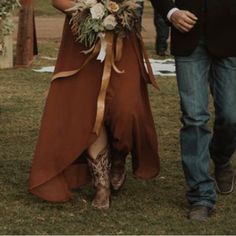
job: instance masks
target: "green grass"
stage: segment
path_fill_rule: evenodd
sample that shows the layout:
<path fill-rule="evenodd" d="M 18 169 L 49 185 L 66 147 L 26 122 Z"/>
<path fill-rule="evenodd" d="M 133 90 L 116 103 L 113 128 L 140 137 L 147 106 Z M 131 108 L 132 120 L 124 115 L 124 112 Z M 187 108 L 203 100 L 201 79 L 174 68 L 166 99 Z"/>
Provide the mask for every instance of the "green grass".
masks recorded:
<path fill-rule="evenodd" d="M 171 77 L 164 77 L 157 79 L 161 89 L 159 93 L 150 87 L 150 98 L 159 139 L 161 160 L 161 175 L 154 180 L 146 182 L 133 178 L 129 162 L 127 166 L 128 172 L 127 180 L 121 192 L 112 198 L 111 208 L 105 212 L 101 212 L 90 207 L 93 191 L 90 186 L 75 191 L 75 199 L 71 202 L 60 204 L 56 204 L 45 202 L 29 194 L 27 189 L 31 160 L 36 141 L 45 99 L 45 95 L 50 83 L 50 74 L 35 73 L 29 69 L 22 69 L 0 70 L 0 104 L 1 108 L 0 127 L 0 143 L 1 147 L 0 170 L 0 234 L 235 234 L 236 230 L 236 192 L 228 196 L 219 196 L 216 212 L 207 223 L 194 223 L 186 219 L 188 208 L 185 198 L 185 192 L 186 188 L 180 161 L 178 131 L 180 127 L 179 116 L 179 103 L 175 78 Z M 43 56 L 57 56 L 57 43 L 48 44 L 40 44 L 40 51 Z M 54 64 L 39 57 L 34 66 L 38 67 L 42 65 L 51 65 Z"/>
<path fill-rule="evenodd" d="M 49 0 L 35 0 L 34 3 L 35 14 L 38 16 L 54 16 L 60 14 L 60 12 L 54 8 L 53 7 L 51 3 L 53 1 Z"/>

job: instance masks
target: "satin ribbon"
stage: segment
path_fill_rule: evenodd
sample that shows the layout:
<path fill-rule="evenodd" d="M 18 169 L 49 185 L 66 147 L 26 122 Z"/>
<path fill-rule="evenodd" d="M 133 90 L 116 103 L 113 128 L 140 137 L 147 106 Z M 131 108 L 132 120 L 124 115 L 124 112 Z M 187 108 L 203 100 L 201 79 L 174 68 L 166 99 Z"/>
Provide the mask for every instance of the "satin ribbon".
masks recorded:
<path fill-rule="evenodd" d="M 96 117 L 94 125 L 93 130 L 97 135 L 99 135 L 103 120 L 105 111 L 105 100 L 107 91 L 111 76 L 111 70 L 113 69 L 118 73 L 123 73 L 124 71 L 119 70 L 114 63 L 120 60 L 122 56 L 123 40 L 124 39 L 118 39 L 117 38 L 115 46 L 116 50 L 114 53 L 114 34 L 110 32 L 109 32 L 105 34 L 106 48 L 104 65 L 101 85 L 97 101 L 97 106 Z M 101 45 L 102 39 L 95 44 L 95 46 L 88 50 L 82 52 L 86 54 L 91 53 L 85 60 L 80 68 L 74 70 L 68 71 L 64 71 L 57 73 L 52 77 L 52 81 L 58 78 L 66 77 L 71 76 L 76 74 L 83 69 L 86 64 L 98 55 L 100 55 L 101 50 L 104 50 Z M 100 57 L 96 59 L 100 60 Z"/>
<path fill-rule="evenodd" d="M 74 70 L 68 71 L 64 71 L 54 74 L 52 78 L 52 81 L 59 78 L 68 77 L 78 73 L 80 71 L 84 68 L 87 63 L 91 60 L 99 53 L 100 49 L 100 42 L 98 42 L 95 46 L 91 54 L 87 57 L 83 63 L 80 68 Z M 86 51 L 83 51 L 83 53 L 89 52 L 90 50 Z"/>
<path fill-rule="evenodd" d="M 98 97 L 97 104 L 97 109 L 96 118 L 94 126 L 93 131 L 94 132 L 98 135 L 100 131 L 102 124 L 104 116 L 105 108 L 105 101 L 107 89 L 110 81 L 111 76 L 112 64 L 113 52 L 113 48 L 114 34 L 112 33 L 106 33 L 105 37 L 106 43 L 107 41 L 106 50 L 106 54 L 105 59 L 103 72 L 102 81 Z"/>
<path fill-rule="evenodd" d="M 123 38 L 117 37 L 115 41 L 113 32 L 107 32 L 105 35 L 106 47 L 106 51 L 104 65 L 101 85 L 97 101 L 97 108 L 95 121 L 93 129 L 93 132 L 99 135 L 104 117 L 105 109 L 105 103 L 106 95 L 108 87 L 111 77 L 111 72 L 113 68 L 117 73 L 121 73 L 125 72 L 120 70 L 116 67 L 115 62 L 117 62 L 122 58 L 123 44 Z M 64 77 L 68 77 L 76 74 L 83 69 L 86 64 L 100 54 L 101 50 L 101 39 L 90 49 L 82 52 L 86 53 L 91 53 L 84 61 L 80 68 L 74 70 L 68 71 L 64 71 L 57 73 L 52 77 L 52 81 L 56 79 Z M 143 43 L 144 42 L 140 41 L 143 55 L 143 59 L 145 60 L 147 67 L 148 75 L 153 86 L 157 88 L 157 84 L 156 84 L 155 80 L 148 57 L 143 47 Z M 139 62 L 142 63 L 144 62 Z"/>
<path fill-rule="evenodd" d="M 154 76 L 153 72 L 149 59 L 147 52 L 145 49 L 145 46 L 141 35 L 139 34 L 141 33 L 136 33 L 137 38 L 139 39 L 138 42 L 140 44 L 139 47 L 134 42 L 134 49 L 135 49 L 137 54 L 139 53 L 142 53 L 142 61 L 140 61 L 140 57 L 137 55 L 138 57 L 139 62 L 142 69 L 142 66 L 144 61 L 146 66 L 146 67 L 143 68 L 146 71 L 142 71 L 143 76 L 145 79 L 145 77 L 147 78 L 147 82 L 153 85 L 153 87 L 154 87 L 159 90 L 159 88 L 156 82 L 155 76 Z"/>

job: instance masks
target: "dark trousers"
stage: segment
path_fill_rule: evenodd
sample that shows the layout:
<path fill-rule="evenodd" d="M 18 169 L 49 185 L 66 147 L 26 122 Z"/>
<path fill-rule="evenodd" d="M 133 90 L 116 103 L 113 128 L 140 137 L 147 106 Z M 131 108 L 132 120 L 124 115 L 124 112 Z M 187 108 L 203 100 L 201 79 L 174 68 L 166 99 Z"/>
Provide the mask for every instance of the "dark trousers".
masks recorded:
<path fill-rule="evenodd" d="M 164 20 L 160 14 L 155 10 L 154 11 L 154 23 L 156 30 L 156 36 L 155 49 L 158 54 L 166 51 L 168 47 L 167 41 L 169 36 L 169 27 Z"/>

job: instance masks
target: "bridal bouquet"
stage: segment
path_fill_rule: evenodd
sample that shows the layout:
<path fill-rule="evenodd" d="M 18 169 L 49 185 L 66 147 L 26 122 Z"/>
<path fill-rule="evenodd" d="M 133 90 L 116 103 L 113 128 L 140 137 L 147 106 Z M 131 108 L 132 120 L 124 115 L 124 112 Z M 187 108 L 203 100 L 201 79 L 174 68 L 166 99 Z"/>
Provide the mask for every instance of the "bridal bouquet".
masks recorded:
<path fill-rule="evenodd" d="M 14 26 L 13 22 L 10 17 L 12 12 L 16 7 L 20 6 L 20 4 L 18 0 L 0 0 L 0 55 L 3 54 L 4 54 L 4 37 L 11 34 L 14 28 Z"/>
<path fill-rule="evenodd" d="M 87 47 L 92 47 L 96 42 L 100 38 L 107 32 L 112 32 L 120 37 L 124 37 L 132 30 L 139 30 L 140 26 L 140 6 L 139 2 L 141 2 L 144 0 L 119 0 L 115 1 L 111 0 L 76 0 L 74 8 L 68 9 L 68 11 L 72 11 L 71 26 L 72 30 L 75 35 L 77 41 L 84 44 Z"/>

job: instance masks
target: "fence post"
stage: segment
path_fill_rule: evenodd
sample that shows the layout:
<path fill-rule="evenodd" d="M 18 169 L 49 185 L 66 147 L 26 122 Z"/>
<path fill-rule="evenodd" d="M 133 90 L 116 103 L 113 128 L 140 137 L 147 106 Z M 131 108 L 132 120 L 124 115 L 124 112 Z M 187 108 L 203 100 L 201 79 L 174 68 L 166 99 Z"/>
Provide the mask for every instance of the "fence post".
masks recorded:
<path fill-rule="evenodd" d="M 21 0 L 21 9 L 19 14 L 18 33 L 17 37 L 16 56 L 16 66 L 29 66 L 33 61 L 34 55 L 37 55 L 37 41 L 36 36 L 35 21 L 34 16 L 33 5 L 32 0 Z"/>

